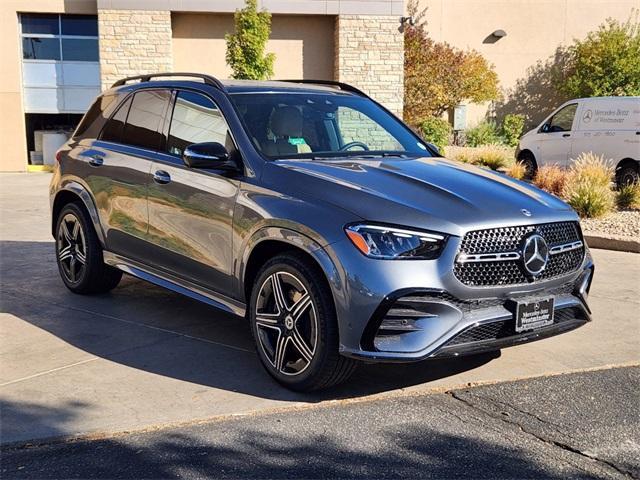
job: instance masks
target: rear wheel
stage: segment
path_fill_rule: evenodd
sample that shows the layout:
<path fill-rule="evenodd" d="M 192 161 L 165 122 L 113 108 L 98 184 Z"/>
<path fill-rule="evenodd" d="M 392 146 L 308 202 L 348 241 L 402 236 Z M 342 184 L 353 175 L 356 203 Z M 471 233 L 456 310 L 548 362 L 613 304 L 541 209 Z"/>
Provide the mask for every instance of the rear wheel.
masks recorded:
<path fill-rule="evenodd" d="M 629 163 L 625 163 L 620 167 L 616 171 L 616 183 L 618 188 L 625 186 L 631 185 L 636 183 L 640 183 L 640 176 L 639 169 L 638 165 L 627 161 Z"/>
<path fill-rule="evenodd" d="M 524 152 L 518 157 L 518 161 L 524 165 L 525 169 L 525 173 L 523 178 L 527 180 L 532 180 L 537 172 L 537 164 L 535 159 L 532 153 L 528 152 Z"/>
<path fill-rule="evenodd" d="M 254 283 L 249 309 L 252 332 L 260 360 L 269 374 L 284 386 L 297 391 L 309 391 L 327 388 L 347 380 L 355 370 L 356 362 L 340 355 L 338 351 L 339 338 L 335 310 L 330 292 L 319 271 L 304 256 L 293 253 L 276 256 L 265 264 L 258 274 Z"/>
<path fill-rule="evenodd" d="M 103 259 L 102 250 L 90 219 L 84 208 L 76 203 L 70 203 L 63 207 L 59 214 L 56 225 L 56 255 L 59 272 L 63 281 L 68 288 L 75 293 L 83 294 L 92 293 L 101 293 L 109 291 L 117 286 L 122 276 L 122 272 L 104 263 Z"/>

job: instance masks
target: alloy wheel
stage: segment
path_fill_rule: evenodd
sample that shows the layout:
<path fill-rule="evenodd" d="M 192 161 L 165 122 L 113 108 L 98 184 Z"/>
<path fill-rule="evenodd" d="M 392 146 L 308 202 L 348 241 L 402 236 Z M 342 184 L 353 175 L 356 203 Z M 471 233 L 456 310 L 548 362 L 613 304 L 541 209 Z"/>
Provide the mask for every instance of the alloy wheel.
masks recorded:
<path fill-rule="evenodd" d="M 274 273 L 265 279 L 260 288 L 256 304 L 255 319 L 258 342 L 269 363 L 280 374 L 291 376 L 299 375 L 309 367 L 315 355 L 318 341 L 318 322 L 316 310 L 313 300 L 307 289 L 298 278 L 287 272 L 280 271 Z"/>
<path fill-rule="evenodd" d="M 87 253 L 85 236 L 79 219 L 73 213 L 67 213 L 62 219 L 60 223 L 57 238 L 57 250 L 58 260 L 62 268 L 61 269 L 67 281 L 73 284 L 79 281 L 82 277 L 86 268 L 86 261 Z"/>

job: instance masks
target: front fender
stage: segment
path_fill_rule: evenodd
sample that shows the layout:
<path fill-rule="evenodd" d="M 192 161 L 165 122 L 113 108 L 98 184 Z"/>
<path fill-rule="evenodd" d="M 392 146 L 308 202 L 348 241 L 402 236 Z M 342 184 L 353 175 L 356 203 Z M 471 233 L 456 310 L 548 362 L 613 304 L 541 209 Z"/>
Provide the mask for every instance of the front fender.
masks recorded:
<path fill-rule="evenodd" d="M 265 241 L 277 241 L 291 245 L 303 251 L 308 254 L 316 261 L 323 271 L 333 290 L 339 288 L 341 281 L 335 264 L 331 257 L 325 248 L 312 238 L 297 231 L 289 228 L 278 226 L 266 226 L 261 228 L 243 242 L 242 253 L 241 258 L 236 267 L 235 277 L 238 281 L 237 291 L 244 291 L 243 287 L 245 282 L 246 268 L 251 254 L 258 245 Z"/>

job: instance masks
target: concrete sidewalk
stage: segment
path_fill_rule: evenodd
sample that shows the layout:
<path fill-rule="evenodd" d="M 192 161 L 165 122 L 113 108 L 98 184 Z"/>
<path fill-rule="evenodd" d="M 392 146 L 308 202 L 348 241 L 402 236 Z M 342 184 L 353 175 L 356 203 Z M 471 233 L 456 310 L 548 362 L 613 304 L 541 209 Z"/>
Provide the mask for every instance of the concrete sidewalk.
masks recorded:
<path fill-rule="evenodd" d="M 264 373 L 254 352 L 249 331 L 244 322 L 181 296 L 128 277 L 110 294 L 82 298 L 67 291 L 58 276 L 49 229 L 48 192 L 49 175 L 0 175 L 0 291 L 2 303 L 0 317 L 0 406 L 2 413 L 1 442 L 8 443 L 99 432 L 113 432 L 263 410 L 311 402 L 393 392 L 398 390 L 417 391 L 600 367 L 606 365 L 630 364 L 640 362 L 640 298 L 640 255 L 599 250 L 592 251 L 598 267 L 591 302 L 596 320 L 578 331 L 540 342 L 504 350 L 500 359 L 489 356 L 406 365 L 364 365 L 347 385 L 326 394 L 310 396 L 294 394 L 279 387 Z"/>

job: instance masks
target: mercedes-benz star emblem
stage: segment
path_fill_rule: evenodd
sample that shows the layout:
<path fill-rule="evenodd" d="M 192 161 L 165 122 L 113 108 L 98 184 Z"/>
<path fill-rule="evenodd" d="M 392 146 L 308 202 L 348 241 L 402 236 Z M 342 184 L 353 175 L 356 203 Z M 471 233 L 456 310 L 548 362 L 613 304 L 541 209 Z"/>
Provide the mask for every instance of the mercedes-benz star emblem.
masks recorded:
<path fill-rule="evenodd" d="M 549 249 L 545 239 L 540 235 L 535 233 L 525 238 L 522 250 L 522 255 L 524 267 L 527 272 L 534 277 L 543 272 L 547 264 L 549 256 Z"/>

